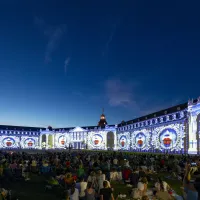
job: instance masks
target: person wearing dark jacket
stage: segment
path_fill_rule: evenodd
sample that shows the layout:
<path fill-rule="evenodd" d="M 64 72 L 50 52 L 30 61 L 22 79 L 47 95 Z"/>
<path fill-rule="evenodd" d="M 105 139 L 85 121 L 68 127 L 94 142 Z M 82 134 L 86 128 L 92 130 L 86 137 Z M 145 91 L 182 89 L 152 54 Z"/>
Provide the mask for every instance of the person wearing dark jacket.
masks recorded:
<path fill-rule="evenodd" d="M 136 171 L 135 169 L 130 175 L 130 184 L 133 185 L 133 188 L 137 188 L 137 186 L 139 179 L 139 175 Z"/>

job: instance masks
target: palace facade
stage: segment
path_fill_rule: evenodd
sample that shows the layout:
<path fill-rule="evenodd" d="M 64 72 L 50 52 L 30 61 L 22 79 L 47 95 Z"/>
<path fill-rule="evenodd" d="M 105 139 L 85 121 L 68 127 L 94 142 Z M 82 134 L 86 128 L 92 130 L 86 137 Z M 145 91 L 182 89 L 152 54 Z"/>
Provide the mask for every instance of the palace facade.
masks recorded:
<path fill-rule="evenodd" d="M 117 150 L 121 150 L 139 152 L 164 152 L 179 153 L 200 154 L 200 97 L 196 100 L 188 101 L 188 102 L 138 118 L 115 125 L 107 125 L 105 114 L 102 114 L 97 126 L 76 127 L 66 128 L 58 128 L 54 129 L 51 127 L 46 128 L 38 127 L 30 127 L 14 126 L 0 125 L 0 149 L 65 149 L 70 147 L 74 149 L 99 149 L 106 150 L 110 149 Z"/>

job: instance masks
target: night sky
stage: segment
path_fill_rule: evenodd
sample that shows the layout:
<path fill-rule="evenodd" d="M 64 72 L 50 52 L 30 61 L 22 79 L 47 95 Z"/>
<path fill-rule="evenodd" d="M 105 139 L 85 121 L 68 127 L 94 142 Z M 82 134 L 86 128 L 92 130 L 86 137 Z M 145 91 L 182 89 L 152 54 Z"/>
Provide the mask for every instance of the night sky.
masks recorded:
<path fill-rule="evenodd" d="M 82 126 L 96 125 L 104 108 L 108 123 L 113 124 L 119 123 L 123 120 L 128 120 L 188 101 L 189 98 L 197 98 L 200 94 L 200 84 L 199 80 L 200 72 L 200 1 L 157 1 L 127 0 L 120 1 L 112 0 L 92 1 L 74 0 L 70 1 L 64 0 L 39 0 L 31 1 L 1 0 L 0 5 L 0 124 L 32 126 L 55 127 Z"/>

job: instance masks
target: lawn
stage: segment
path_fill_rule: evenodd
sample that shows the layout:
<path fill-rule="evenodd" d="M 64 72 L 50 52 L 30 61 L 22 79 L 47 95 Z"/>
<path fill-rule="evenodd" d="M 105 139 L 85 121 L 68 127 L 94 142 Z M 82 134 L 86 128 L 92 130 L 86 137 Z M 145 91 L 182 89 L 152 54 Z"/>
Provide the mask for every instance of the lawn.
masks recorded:
<path fill-rule="evenodd" d="M 59 188 L 52 190 L 46 191 L 45 193 L 45 177 L 41 175 L 42 176 L 36 175 L 31 175 L 31 180 L 26 182 L 24 181 L 16 182 L 12 182 L 11 184 L 11 188 L 13 192 L 13 195 L 18 197 L 17 198 L 20 200 L 28 200 L 26 199 L 33 200 L 61 200 L 63 196 L 63 189 L 59 189 Z M 116 198 L 119 193 L 128 195 L 127 196 L 127 197 L 130 195 L 131 189 L 130 187 L 127 187 L 127 185 L 122 183 L 116 182 L 111 182 L 111 184 L 114 189 L 114 195 Z M 172 180 L 164 178 L 163 179 L 167 181 L 171 187 L 175 190 L 177 194 L 182 195 L 182 193 L 180 188 L 181 186 L 181 182 L 177 180 Z M 148 186 L 151 189 L 154 185 L 154 181 L 151 181 Z M 158 176 L 164 177 L 168 175 L 169 174 L 163 173 Z M 156 178 L 157 176 L 158 175 L 154 175 L 151 177 Z"/>

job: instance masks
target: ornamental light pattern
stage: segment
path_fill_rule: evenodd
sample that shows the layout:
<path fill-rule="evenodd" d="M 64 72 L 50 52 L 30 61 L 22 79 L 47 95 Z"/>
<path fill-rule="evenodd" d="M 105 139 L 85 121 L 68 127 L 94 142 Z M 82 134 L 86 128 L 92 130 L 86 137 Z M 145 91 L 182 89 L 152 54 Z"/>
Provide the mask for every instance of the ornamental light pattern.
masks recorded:
<path fill-rule="evenodd" d="M 152 135 L 152 143 L 151 141 L 152 147 L 155 149 L 168 150 L 175 151 L 173 150 L 180 151 L 181 151 L 183 147 L 183 145 L 185 134 L 184 129 L 185 127 L 183 123 L 173 123 L 175 124 L 171 124 L 164 126 L 157 127 L 153 130 Z"/>
<path fill-rule="evenodd" d="M 150 135 L 151 135 L 150 131 L 146 129 L 142 129 L 142 130 L 135 131 L 131 133 L 131 139 L 132 143 L 131 148 L 134 150 L 138 149 L 143 150 L 149 150 L 151 148 L 150 143 Z"/>
<path fill-rule="evenodd" d="M 122 133 L 118 133 L 117 135 L 118 149 L 125 150 L 130 150 L 130 132 L 124 132 Z"/>

